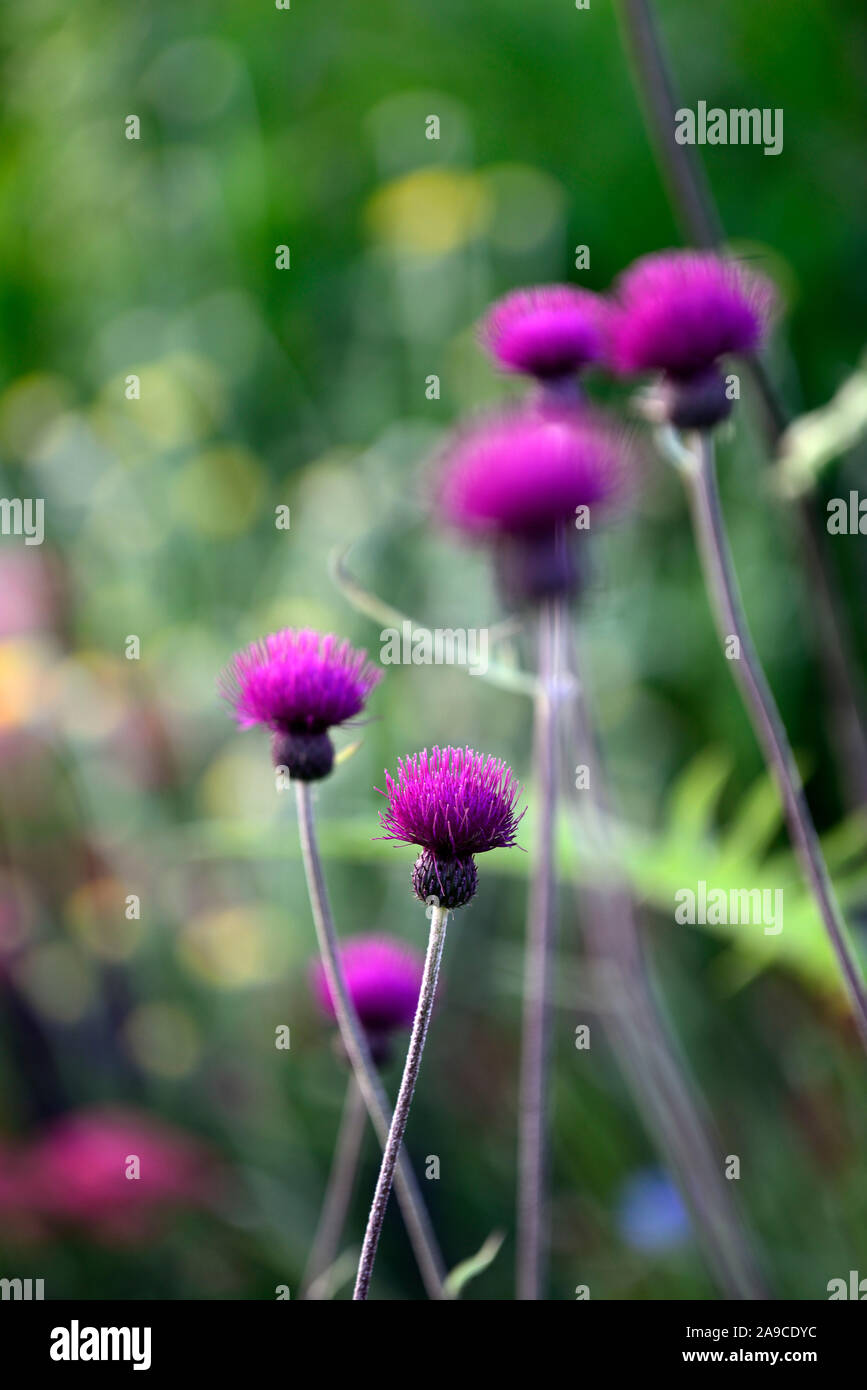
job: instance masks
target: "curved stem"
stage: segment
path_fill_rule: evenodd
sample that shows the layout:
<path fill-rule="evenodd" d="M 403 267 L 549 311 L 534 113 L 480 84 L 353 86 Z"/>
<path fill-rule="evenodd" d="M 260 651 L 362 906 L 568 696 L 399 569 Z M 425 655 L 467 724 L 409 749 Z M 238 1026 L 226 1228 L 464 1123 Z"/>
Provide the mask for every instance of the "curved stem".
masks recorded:
<path fill-rule="evenodd" d="M 675 212 L 687 240 L 700 247 L 715 248 L 725 240 L 725 232 L 703 167 L 694 147 L 678 144 L 675 138 L 678 99 L 650 0 L 618 0 L 618 16 L 651 136 Z M 815 625 L 817 653 L 833 716 L 831 721 L 843 784 L 850 802 L 857 807 L 867 804 L 867 734 L 865 730 L 863 689 L 856 677 L 846 616 L 836 576 L 826 552 L 824 532 L 814 510 L 812 497 L 806 494 L 794 503 L 803 542 L 800 550 L 817 619 Z M 763 420 L 771 457 L 777 453 L 781 435 L 790 422 L 789 414 L 760 356 L 753 354 L 743 360 L 762 408 Z"/>
<path fill-rule="evenodd" d="M 856 1022 L 864 1044 L 867 1049 L 867 991 L 833 889 L 792 750 L 775 701 L 751 637 L 731 557 L 716 481 L 713 443 L 709 434 L 700 434 L 693 454 L 694 466 L 683 468 L 707 587 L 716 616 L 718 632 L 723 641 L 735 635 L 739 643 L 739 657 L 732 663 L 734 675 L 768 766 L 780 790 L 790 835 L 803 871 L 814 896 L 848 990 Z"/>
<path fill-rule="evenodd" d="M 548 1214 L 546 1137 L 549 1103 L 551 979 L 556 929 L 556 882 L 553 853 L 557 792 L 556 765 L 557 725 L 556 710 L 560 605 L 550 600 L 542 604 L 537 618 L 538 682 L 534 711 L 534 784 L 538 810 L 526 929 L 523 1020 L 519 1104 L 516 1290 L 518 1300 L 538 1300 L 542 1292 L 546 1259 Z"/>
<path fill-rule="evenodd" d="M 720 1287 L 734 1300 L 762 1300 L 768 1296 L 723 1170 L 724 1155 L 671 1037 L 653 987 L 629 889 L 623 877 L 608 833 L 609 805 L 597 742 L 583 687 L 579 678 L 570 711 L 572 718 L 571 740 L 565 763 L 573 768 L 577 749 L 588 774 L 587 786 L 578 792 L 573 781 L 570 802 L 587 858 L 603 881 L 596 890 L 582 889 L 582 902 L 589 908 L 584 917 L 587 946 L 609 1006 L 611 1035 L 622 1067 L 652 1136 L 672 1169 L 695 1220 L 697 1235 Z"/>
<path fill-rule="evenodd" d="M 320 953 L 342 1040 L 375 1130 L 383 1146 L 388 1138 L 392 1117 L 389 1103 L 371 1055 L 366 1036 L 348 992 L 340 960 L 338 941 L 332 917 L 316 838 L 310 785 L 298 780 L 295 784 L 302 854 Z M 428 1296 L 435 1299 L 444 1299 L 445 1269 L 418 1184 L 406 1154 L 401 1153 L 398 1158 L 395 1184 L 407 1229 Z"/>
<path fill-rule="evenodd" d="M 384 1152 L 361 1254 L 353 1300 L 366 1300 L 383 1222 L 418 1074 L 435 997 L 441 959 L 445 940 L 448 910 L 434 905 L 431 909 L 431 926 L 420 992 L 401 1084 Z"/>
<path fill-rule="evenodd" d="M 314 1301 L 324 1297 L 320 1282 L 336 1261 L 355 1183 L 367 1120 L 366 1106 L 354 1075 L 350 1074 L 330 1173 L 318 1225 L 302 1282 L 302 1299 Z"/>

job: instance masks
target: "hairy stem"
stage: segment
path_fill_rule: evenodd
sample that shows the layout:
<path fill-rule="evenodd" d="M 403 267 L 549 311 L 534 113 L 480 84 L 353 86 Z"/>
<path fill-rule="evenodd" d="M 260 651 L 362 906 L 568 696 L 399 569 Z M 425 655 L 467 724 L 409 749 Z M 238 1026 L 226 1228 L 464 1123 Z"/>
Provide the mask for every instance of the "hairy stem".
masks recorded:
<path fill-rule="evenodd" d="M 538 807 L 526 929 L 523 1018 L 519 1102 L 516 1286 L 518 1300 L 537 1300 L 542 1296 L 545 1274 L 548 1218 L 546 1141 L 548 1124 L 551 1039 L 551 979 L 556 931 L 556 882 L 553 847 L 556 815 L 557 694 L 560 605 L 551 599 L 542 604 L 537 616 L 538 684 L 534 710 L 533 783 Z"/>
<path fill-rule="evenodd" d="M 310 783 L 295 781 L 302 855 L 321 958 L 336 1014 L 341 1038 L 373 1125 L 381 1144 L 387 1141 L 392 1120 L 391 1108 L 371 1055 L 366 1036 L 348 992 L 340 959 L 338 941 L 331 912 L 316 835 Z M 398 1157 L 395 1184 L 405 1223 L 428 1295 L 436 1300 L 444 1298 L 445 1269 L 420 1190 L 407 1156 L 402 1152 Z"/>
<path fill-rule="evenodd" d="M 618 0 L 618 16 L 647 123 L 672 204 L 686 239 L 699 247 L 715 248 L 725 240 L 724 229 L 700 160 L 694 148 L 675 141 L 676 112 L 680 105 L 650 0 Z M 816 615 L 815 632 L 822 675 L 831 708 L 831 724 L 843 782 L 850 804 L 867 805 L 867 744 L 863 708 L 863 692 L 856 679 L 847 622 L 836 577 L 825 548 L 825 537 L 809 494 L 794 502 L 802 540 L 800 550 Z M 749 355 L 744 362 L 761 406 L 770 456 L 775 456 L 781 435 L 791 420 L 760 356 Z"/>
<path fill-rule="evenodd" d="M 671 1037 L 653 987 L 629 888 L 625 883 L 609 829 L 610 812 L 596 737 L 583 688 L 579 679 L 572 704 L 566 763 L 574 767 L 576 750 L 587 773 L 587 785 L 578 791 L 572 782 L 571 808 L 586 860 L 599 884 L 592 889 L 583 884 L 578 901 L 589 910 L 583 915 L 588 952 L 608 1008 L 610 1033 L 625 1075 L 650 1132 L 678 1182 L 695 1221 L 696 1233 L 716 1279 L 728 1298 L 757 1301 L 768 1296 L 724 1174 L 724 1152 L 717 1140 Z"/>
<path fill-rule="evenodd" d="M 847 988 L 862 1041 L 867 1049 L 867 995 L 862 974 L 837 902 L 788 737 L 750 633 L 732 561 L 717 485 L 712 437 L 705 433 L 696 437 L 692 467 L 683 467 L 706 585 L 716 617 L 718 631 L 723 642 L 735 635 L 739 644 L 739 656 L 730 664 L 767 764 L 779 787 L 791 839 L 818 907 Z"/>
<path fill-rule="evenodd" d="M 323 1298 L 322 1279 L 336 1262 L 356 1179 L 367 1121 L 367 1112 L 364 1099 L 353 1074 L 349 1079 L 330 1173 L 319 1221 L 302 1283 L 302 1298 L 313 1301 Z"/>
<path fill-rule="evenodd" d="M 446 932 L 448 909 L 432 905 L 430 932 L 420 992 L 402 1079 L 385 1147 L 360 1258 L 353 1301 L 366 1300 L 382 1227 L 419 1070 L 436 993 L 436 989 Z"/>

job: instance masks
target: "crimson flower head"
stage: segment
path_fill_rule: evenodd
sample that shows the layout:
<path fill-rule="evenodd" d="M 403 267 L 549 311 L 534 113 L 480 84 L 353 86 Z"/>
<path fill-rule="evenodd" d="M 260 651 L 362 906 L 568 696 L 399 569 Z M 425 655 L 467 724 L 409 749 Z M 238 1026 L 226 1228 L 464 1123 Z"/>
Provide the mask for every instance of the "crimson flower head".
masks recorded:
<path fill-rule="evenodd" d="M 713 253 L 675 250 L 652 254 L 638 260 L 623 274 L 616 287 L 617 309 L 612 326 L 612 357 L 615 368 L 623 373 L 658 372 L 664 374 L 669 419 L 683 428 L 703 428 L 727 416 L 732 403 L 727 399 L 718 361 L 726 355 L 750 353 L 761 345 L 774 306 L 774 294 L 768 280 L 739 263 Z"/>
<path fill-rule="evenodd" d="M 328 774 L 333 764 L 333 749 L 328 731 L 359 714 L 382 674 L 363 653 L 331 634 L 323 635 L 311 629 L 284 629 L 270 635 L 237 653 L 219 681 L 221 692 L 231 705 L 241 729 L 261 723 L 274 733 L 273 752 L 275 764 L 287 766 L 291 776 L 300 780 L 315 780 Z"/>
<path fill-rule="evenodd" d="M 387 808 L 379 814 L 385 839 L 421 847 L 413 873 L 413 887 L 417 897 L 426 902 L 431 897 L 450 910 L 464 905 L 474 896 L 477 885 L 476 854 L 515 845 L 518 825 L 524 813 L 516 811 L 520 790 L 510 768 L 501 761 L 466 748 L 459 749 L 449 746 L 399 759 L 396 779 L 386 771 Z"/>
<path fill-rule="evenodd" d="M 421 986 L 424 964 L 423 956 L 405 943 L 384 933 L 355 936 L 341 944 L 340 958 L 349 994 L 368 1039 L 374 1059 L 379 1062 L 387 1061 L 391 1034 L 412 1027 Z M 322 963 L 318 959 L 312 966 L 313 985 L 320 1006 L 327 1017 L 333 1020 L 336 1016 L 334 1003 Z"/>
<path fill-rule="evenodd" d="M 119 1108 L 97 1108 L 78 1111 L 62 1117 L 34 1144 L 28 1155 L 32 1199 L 39 1213 L 49 1220 L 85 1228 L 91 1236 L 107 1241 L 141 1240 L 153 1230 L 156 1218 L 170 1210 L 199 1206 L 216 1196 L 217 1173 L 210 1158 L 194 1139 L 147 1115 Z"/>
<path fill-rule="evenodd" d="M 508 598 L 519 603 L 570 592 L 578 585 L 572 541 L 626 496 L 633 467 L 632 450 L 623 432 L 587 408 L 563 409 L 546 404 L 518 407 L 482 419 L 457 434 L 443 456 L 438 484 L 439 508 L 445 520 L 469 538 L 493 543 L 500 581 Z"/>
<path fill-rule="evenodd" d="M 532 375 L 544 381 L 569 376 L 606 357 L 611 310 L 605 300 L 589 291 L 565 285 L 548 285 L 514 291 L 496 302 L 489 311 L 480 328 L 480 341 L 505 371 Z"/>

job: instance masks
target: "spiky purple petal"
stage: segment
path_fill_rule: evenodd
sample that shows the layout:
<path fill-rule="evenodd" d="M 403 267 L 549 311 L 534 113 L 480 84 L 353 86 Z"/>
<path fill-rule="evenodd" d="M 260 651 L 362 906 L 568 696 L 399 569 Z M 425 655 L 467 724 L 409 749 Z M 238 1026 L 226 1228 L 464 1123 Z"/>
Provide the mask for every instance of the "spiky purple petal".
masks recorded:
<path fill-rule="evenodd" d="M 471 748 L 436 747 L 399 760 L 396 780 L 386 770 L 386 791 L 380 793 L 388 798 L 388 807 L 379 815 L 386 839 L 420 846 L 439 860 L 464 859 L 474 854 L 514 846 L 518 825 L 524 813 L 515 809 L 521 791 L 509 767 L 500 760 L 474 752 Z"/>
<path fill-rule="evenodd" d="M 551 285 L 518 290 L 508 294 L 493 305 L 480 327 L 480 341 L 504 370 L 532 375 L 544 379 L 569 375 L 592 363 L 603 360 L 607 354 L 610 308 L 602 298 L 588 291 L 565 285 Z"/>
<path fill-rule="evenodd" d="M 242 729 L 261 723 L 277 733 L 321 733 L 358 715 L 383 672 L 368 661 L 366 653 L 355 649 L 332 634 L 324 635 L 310 629 L 286 629 L 269 635 L 237 653 L 219 681 L 221 692 L 230 704 Z"/>
<path fill-rule="evenodd" d="M 685 377 L 703 371 L 728 353 L 747 353 L 760 346 L 775 300 L 769 281 L 737 262 L 726 260 L 711 252 L 669 251 L 648 255 L 635 262 L 620 279 L 616 287 L 618 309 L 612 328 L 614 366 L 623 373 L 661 371 L 676 377 Z"/>
<path fill-rule="evenodd" d="M 471 535 L 494 533 L 530 535 L 573 520 L 578 506 L 606 506 L 624 491 L 629 451 L 623 435 L 590 411 L 523 407 L 482 420 L 457 435 L 444 457 L 438 486 L 441 512 L 452 525 Z"/>

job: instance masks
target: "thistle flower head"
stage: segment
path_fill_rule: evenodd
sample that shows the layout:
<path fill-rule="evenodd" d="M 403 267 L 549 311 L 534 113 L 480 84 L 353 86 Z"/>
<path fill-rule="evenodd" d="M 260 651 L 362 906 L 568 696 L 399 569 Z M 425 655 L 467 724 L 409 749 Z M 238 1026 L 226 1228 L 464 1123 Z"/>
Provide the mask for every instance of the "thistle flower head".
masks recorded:
<path fill-rule="evenodd" d="M 274 761 L 288 766 L 291 775 L 307 781 L 324 776 L 331 768 L 334 754 L 327 731 L 361 713 L 370 692 L 381 678 L 381 671 L 368 661 L 366 653 L 355 649 L 332 634 L 324 635 L 310 629 L 286 629 L 271 634 L 236 654 L 221 678 L 220 687 L 242 729 L 261 723 L 274 732 Z"/>
<path fill-rule="evenodd" d="M 504 370 L 548 379 L 566 376 L 604 358 L 607 351 L 610 308 L 602 298 L 588 291 L 565 285 L 551 285 L 519 290 L 508 294 L 493 305 L 480 327 L 480 341 Z"/>
<path fill-rule="evenodd" d="M 763 277 L 734 262 L 710 252 L 669 251 L 648 255 L 635 262 L 622 276 L 615 290 L 619 307 L 612 324 L 613 358 L 616 368 L 624 373 L 660 371 L 676 378 L 687 378 L 708 370 L 725 354 L 750 352 L 760 345 L 775 301 L 771 286 Z"/>
<path fill-rule="evenodd" d="M 393 1032 L 410 1028 L 414 1018 L 423 975 L 424 961 L 421 954 L 396 938 L 384 934 L 358 935 L 341 944 L 340 957 L 349 994 L 377 1061 L 384 1061 L 387 1055 L 389 1037 Z M 330 1020 L 336 1017 L 334 1002 L 321 961 L 316 961 L 312 969 L 314 991 L 323 1012 Z"/>
<path fill-rule="evenodd" d="M 218 1175 L 210 1157 L 192 1138 L 142 1113 L 113 1108 L 97 1108 L 74 1112 L 57 1120 L 28 1154 L 34 1201 L 46 1218 L 83 1225 L 94 1236 L 109 1239 L 141 1239 L 153 1229 L 157 1215 L 170 1208 L 196 1206 L 213 1196 Z M 140 1161 L 139 1181 L 127 1180 L 128 1155 L 137 1155 Z"/>
<path fill-rule="evenodd" d="M 436 748 L 399 760 L 396 780 L 386 771 L 387 808 L 379 814 L 385 839 L 421 847 L 413 877 L 414 891 L 423 902 L 433 895 L 447 908 L 463 906 L 476 892 L 476 872 L 473 855 L 515 845 L 518 825 L 524 813 L 516 810 L 520 789 L 506 763 L 466 748 Z"/>
<path fill-rule="evenodd" d="M 524 407 L 483 419 L 458 435 L 445 455 L 440 482 L 440 507 L 447 521 L 468 535 L 501 534 L 521 536 L 542 534 L 562 523 L 571 523 L 579 506 L 595 507 L 609 505 L 623 488 L 626 452 L 623 437 L 589 410 L 571 411 Z"/>

